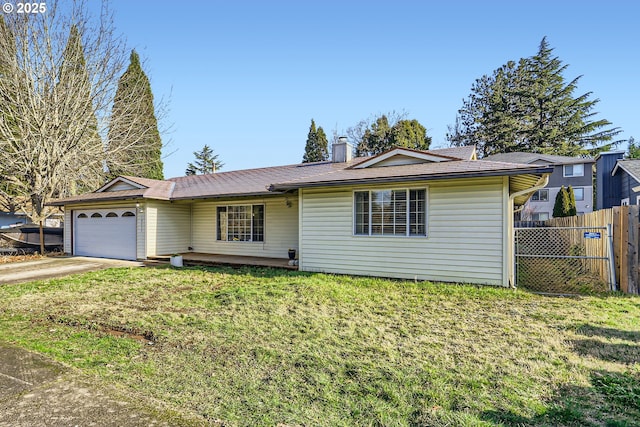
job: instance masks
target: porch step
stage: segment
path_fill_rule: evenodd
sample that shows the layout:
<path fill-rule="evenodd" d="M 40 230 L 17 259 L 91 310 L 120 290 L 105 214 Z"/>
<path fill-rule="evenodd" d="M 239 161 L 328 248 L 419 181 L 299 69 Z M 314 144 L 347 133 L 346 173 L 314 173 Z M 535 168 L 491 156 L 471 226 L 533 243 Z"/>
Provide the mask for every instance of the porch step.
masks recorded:
<path fill-rule="evenodd" d="M 298 265 L 290 265 L 286 259 L 251 257 L 196 253 L 187 253 L 183 255 L 183 266 L 209 266 L 224 265 L 238 268 L 245 266 L 279 268 L 291 270 L 298 270 Z M 145 264 L 153 265 L 165 265 L 170 263 L 170 255 L 149 256 Z"/>

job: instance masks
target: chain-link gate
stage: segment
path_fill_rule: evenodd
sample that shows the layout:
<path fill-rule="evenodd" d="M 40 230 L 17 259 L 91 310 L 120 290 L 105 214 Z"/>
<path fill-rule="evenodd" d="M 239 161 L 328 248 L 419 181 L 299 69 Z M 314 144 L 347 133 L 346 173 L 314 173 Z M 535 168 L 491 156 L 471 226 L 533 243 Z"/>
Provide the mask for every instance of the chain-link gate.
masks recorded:
<path fill-rule="evenodd" d="M 515 248 L 515 275 L 516 285 L 536 292 L 555 293 L 581 293 L 600 292 L 615 289 L 615 279 L 612 260 L 612 241 L 610 227 L 550 227 L 514 228 Z"/>

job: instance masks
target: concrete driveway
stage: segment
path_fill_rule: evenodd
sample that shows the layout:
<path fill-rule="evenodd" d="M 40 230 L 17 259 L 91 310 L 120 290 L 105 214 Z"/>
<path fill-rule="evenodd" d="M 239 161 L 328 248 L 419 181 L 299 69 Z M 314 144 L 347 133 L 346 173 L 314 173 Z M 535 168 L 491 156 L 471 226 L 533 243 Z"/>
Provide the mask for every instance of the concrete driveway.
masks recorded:
<path fill-rule="evenodd" d="M 127 267 L 142 266 L 142 262 L 127 261 L 96 258 L 62 256 L 64 257 L 51 257 L 40 260 L 20 262 L 4 264 L 0 264 L 0 284 L 12 284 L 52 278 L 63 277 L 72 274 L 99 270 L 108 268 L 119 267 Z"/>

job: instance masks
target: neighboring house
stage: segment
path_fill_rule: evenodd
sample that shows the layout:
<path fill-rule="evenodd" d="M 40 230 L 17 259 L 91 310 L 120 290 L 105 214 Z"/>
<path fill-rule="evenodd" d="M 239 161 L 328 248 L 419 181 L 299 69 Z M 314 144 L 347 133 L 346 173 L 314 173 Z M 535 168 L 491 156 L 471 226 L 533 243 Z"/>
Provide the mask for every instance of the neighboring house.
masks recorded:
<path fill-rule="evenodd" d="M 615 178 L 619 177 L 619 191 L 618 193 L 620 201 L 618 205 L 640 205 L 640 159 L 619 159 L 610 175 Z"/>
<path fill-rule="evenodd" d="M 513 283 L 512 222 L 514 206 L 520 206 L 553 169 L 545 165 L 527 165 L 475 160 L 475 148 L 467 147 L 422 151 L 397 148 L 376 156 L 352 159 L 350 146 L 343 140 L 333 148 L 333 161 L 262 168 L 174 178 L 162 181 L 131 177 L 118 177 L 92 193 L 55 201 L 51 205 L 65 207 L 65 252 L 79 255 L 131 259 L 188 252 L 279 258 L 286 258 L 289 247 L 298 250 L 299 270 L 304 271 L 499 285 L 507 286 Z"/>
<path fill-rule="evenodd" d="M 566 188 L 571 186 L 574 192 L 576 203 L 576 208 L 578 215 L 593 211 L 593 165 L 595 161 L 589 158 L 582 158 L 563 156 L 521 152 L 511 152 L 492 155 L 482 159 L 492 161 L 553 166 L 553 172 L 546 187 L 535 192 L 523 207 L 518 218 L 522 220 L 546 220 L 552 218 L 555 199 L 562 186 Z"/>
<path fill-rule="evenodd" d="M 618 161 L 624 158 L 625 151 L 612 151 L 600 153 L 596 156 L 596 209 L 607 209 L 612 207 L 621 205 L 623 199 L 629 198 L 629 192 L 628 181 L 626 188 L 627 188 L 626 195 L 622 198 L 622 178 L 623 172 L 612 174 L 616 166 Z"/>

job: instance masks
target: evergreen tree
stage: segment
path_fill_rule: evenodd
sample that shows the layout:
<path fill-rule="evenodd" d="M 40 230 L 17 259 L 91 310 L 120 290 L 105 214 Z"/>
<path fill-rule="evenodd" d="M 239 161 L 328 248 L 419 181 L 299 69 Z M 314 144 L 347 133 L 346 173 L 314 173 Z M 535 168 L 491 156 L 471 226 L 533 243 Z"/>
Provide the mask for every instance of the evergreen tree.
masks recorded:
<path fill-rule="evenodd" d="M 417 120 L 400 120 L 391 126 L 386 115 L 383 115 L 377 118 L 375 122 L 371 124 L 370 128 L 366 129 L 362 138 L 357 144 L 356 151 L 358 156 L 375 155 L 394 148 L 399 147 L 409 148 L 419 150 L 428 150 L 432 139 L 426 135 L 426 128 L 420 124 Z"/>
<path fill-rule="evenodd" d="M 77 26 L 73 24 L 71 28 L 69 38 L 62 55 L 62 61 L 59 73 L 59 79 L 55 89 L 61 98 L 64 92 L 74 90 L 77 94 L 73 101 L 79 104 L 77 108 L 85 114 L 75 114 L 75 120 L 82 134 L 78 136 L 82 144 L 102 146 L 102 141 L 98 131 L 98 124 L 92 101 L 91 85 L 86 67 L 86 63 L 81 38 Z M 84 173 L 69 182 L 69 194 L 73 195 L 94 189 L 102 180 L 103 170 L 96 162 L 91 173 Z M 77 170 L 83 170 L 82 165 L 76 165 Z"/>
<path fill-rule="evenodd" d="M 476 145 L 482 156 L 505 152 L 520 151 L 573 156 L 589 154 L 617 143 L 613 138 L 620 133 L 619 128 L 610 128 L 611 123 L 606 120 L 594 120 L 594 109 L 599 99 L 590 99 L 591 92 L 574 96 L 580 76 L 566 83 L 563 75 L 567 67 L 554 53 L 544 37 L 535 56 L 522 59 L 516 63 L 511 61 L 498 69 L 490 76 L 484 76 L 473 83 L 471 96 L 464 101 L 456 119 L 456 125 L 447 136 L 452 145 Z"/>
<path fill-rule="evenodd" d="M 307 139 L 303 159 L 303 163 L 316 162 L 328 160 L 329 156 L 328 149 L 328 141 L 325 133 L 322 127 L 317 128 L 314 120 L 312 118 Z"/>
<path fill-rule="evenodd" d="M 186 175 L 207 174 L 215 173 L 219 169 L 225 164 L 218 160 L 219 154 L 213 154 L 213 150 L 207 145 L 205 144 L 202 150 L 193 153 L 196 159 L 194 163 L 189 163 L 185 173 Z"/>
<path fill-rule="evenodd" d="M 317 142 L 319 149 L 320 157 L 319 155 L 320 161 L 325 161 L 329 159 L 329 148 L 328 139 L 326 133 L 320 125 L 317 130 Z"/>
<path fill-rule="evenodd" d="M 121 147 L 119 163 L 127 166 L 118 168 L 108 163 L 110 176 L 131 174 L 137 176 L 155 179 L 163 179 L 163 164 L 161 158 L 161 152 L 162 144 L 154 109 L 154 101 L 149 80 L 141 66 L 139 55 L 133 50 L 130 57 L 130 63 L 126 71 L 120 78 L 112 110 L 112 124 L 109 129 L 108 136 L 108 143 Z M 117 117 L 118 116 L 128 116 L 126 120 Z M 117 120 L 113 120 L 115 115 Z"/>
<path fill-rule="evenodd" d="M 572 216 L 571 209 L 571 197 L 568 190 L 563 186 L 562 186 L 557 195 L 555 201 L 553 211 L 553 217 L 563 217 Z M 573 206 L 573 210 L 575 213 L 575 200 Z"/>
<path fill-rule="evenodd" d="M 627 158 L 634 159 L 640 159 L 640 144 L 636 144 L 634 138 L 630 137 L 628 141 L 628 151 Z"/>
<path fill-rule="evenodd" d="M 577 209 L 576 205 L 575 194 L 573 189 L 572 186 L 569 186 L 567 191 L 569 198 L 569 203 L 566 216 L 573 216 L 577 215 Z"/>

